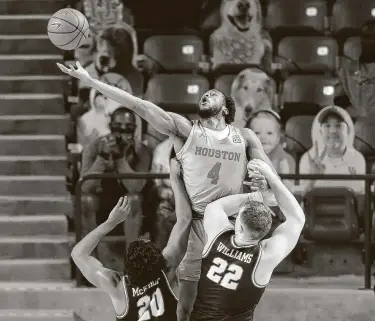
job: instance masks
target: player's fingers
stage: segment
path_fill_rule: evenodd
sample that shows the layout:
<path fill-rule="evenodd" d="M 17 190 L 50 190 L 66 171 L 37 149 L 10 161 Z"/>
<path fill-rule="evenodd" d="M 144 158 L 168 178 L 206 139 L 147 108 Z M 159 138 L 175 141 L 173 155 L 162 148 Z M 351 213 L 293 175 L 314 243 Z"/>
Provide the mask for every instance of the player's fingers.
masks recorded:
<path fill-rule="evenodd" d="M 77 68 L 82 68 L 82 66 L 81 66 L 79 61 L 77 61 L 76 64 Z"/>
<path fill-rule="evenodd" d="M 59 63 L 57 63 L 58 68 L 62 71 L 69 74 L 69 72 L 70 72 L 68 68 L 67 68 L 61 64 Z"/>
<path fill-rule="evenodd" d="M 124 196 L 123 198 L 121 207 L 124 208 L 128 205 L 128 200 L 127 196 Z"/>
<path fill-rule="evenodd" d="M 116 207 L 121 207 L 122 201 L 123 201 L 123 197 L 120 197 L 117 204 L 116 203 Z"/>

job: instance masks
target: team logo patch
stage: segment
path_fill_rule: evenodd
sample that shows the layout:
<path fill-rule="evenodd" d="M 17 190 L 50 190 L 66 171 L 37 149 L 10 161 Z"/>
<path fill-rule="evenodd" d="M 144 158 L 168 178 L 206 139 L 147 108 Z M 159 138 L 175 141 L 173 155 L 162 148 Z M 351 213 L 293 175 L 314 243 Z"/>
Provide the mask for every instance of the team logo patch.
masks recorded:
<path fill-rule="evenodd" d="M 234 135 L 233 138 L 233 143 L 241 143 L 241 139 L 239 135 Z"/>

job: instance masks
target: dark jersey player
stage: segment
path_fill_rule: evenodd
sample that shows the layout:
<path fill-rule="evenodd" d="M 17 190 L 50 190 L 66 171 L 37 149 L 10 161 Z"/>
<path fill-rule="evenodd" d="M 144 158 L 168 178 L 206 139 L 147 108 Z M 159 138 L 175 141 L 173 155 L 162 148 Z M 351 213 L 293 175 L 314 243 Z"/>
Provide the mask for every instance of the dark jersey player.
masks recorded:
<path fill-rule="evenodd" d="M 126 251 L 124 263 L 125 270 L 123 274 L 106 268 L 95 258 L 91 254 L 102 238 L 116 226 L 124 221 L 131 211 L 131 206 L 125 197 L 120 199 L 106 221 L 81 240 L 72 250 L 72 257 L 75 263 L 89 282 L 106 292 L 111 300 L 118 320 L 127 321 L 144 321 L 148 320 L 171 321 L 177 321 L 176 312 L 178 300 L 173 292 L 176 288 L 175 279 L 176 270 L 185 255 L 191 226 L 192 211 L 185 188 L 180 177 L 180 164 L 172 158 L 170 179 L 175 198 L 177 221 L 174 226 L 167 245 L 161 252 L 153 243 L 147 240 L 137 240 L 131 243 Z"/>
<path fill-rule="evenodd" d="M 249 165 L 252 170 L 260 172 L 267 180 L 286 219 L 274 232 L 269 239 L 262 240 L 271 228 L 271 210 L 261 202 L 264 195 L 257 193 L 232 195 L 218 200 L 208 205 L 204 215 L 204 226 L 207 236 L 207 242 L 204 250 L 201 271 L 201 276 L 198 286 L 198 292 L 190 321 L 252 321 L 254 310 L 261 298 L 275 268 L 295 247 L 305 222 L 305 216 L 298 202 L 273 171 L 266 163 L 260 160 L 252 160 Z M 238 213 L 234 228 L 229 222 L 228 217 Z M 259 199 L 254 201 L 254 194 L 258 194 Z"/>

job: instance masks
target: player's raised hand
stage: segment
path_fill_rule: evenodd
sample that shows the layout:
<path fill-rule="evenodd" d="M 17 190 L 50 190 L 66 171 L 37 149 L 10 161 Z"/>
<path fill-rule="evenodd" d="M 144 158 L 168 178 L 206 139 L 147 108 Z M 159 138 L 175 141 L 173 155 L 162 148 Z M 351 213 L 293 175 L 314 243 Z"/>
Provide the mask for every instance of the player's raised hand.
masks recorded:
<path fill-rule="evenodd" d="M 71 76 L 81 80 L 83 82 L 88 82 L 90 78 L 90 76 L 88 72 L 84 69 L 78 61 L 77 61 L 75 65 L 75 66 L 71 64 L 67 67 L 59 63 L 57 63 L 57 65 L 61 71 Z"/>
<path fill-rule="evenodd" d="M 262 160 L 258 159 L 253 159 L 248 163 L 247 167 L 250 173 L 251 172 L 258 173 L 262 174 L 267 180 L 270 176 L 271 175 L 276 175 L 273 170 L 267 163 Z"/>
<path fill-rule="evenodd" d="M 130 214 L 131 210 L 131 206 L 129 201 L 127 197 L 125 196 L 121 197 L 115 207 L 111 211 L 107 220 L 109 222 L 116 225 L 122 223 L 127 217 Z"/>

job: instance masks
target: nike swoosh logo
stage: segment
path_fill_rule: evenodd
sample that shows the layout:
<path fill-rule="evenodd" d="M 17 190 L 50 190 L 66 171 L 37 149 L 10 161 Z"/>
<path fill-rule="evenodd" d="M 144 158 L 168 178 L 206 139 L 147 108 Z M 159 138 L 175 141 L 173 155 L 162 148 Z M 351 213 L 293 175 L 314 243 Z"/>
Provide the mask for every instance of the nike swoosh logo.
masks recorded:
<path fill-rule="evenodd" d="M 56 29 L 56 30 L 60 28 L 61 26 L 61 22 L 53 22 L 49 25 L 52 26 L 57 26 Z"/>

